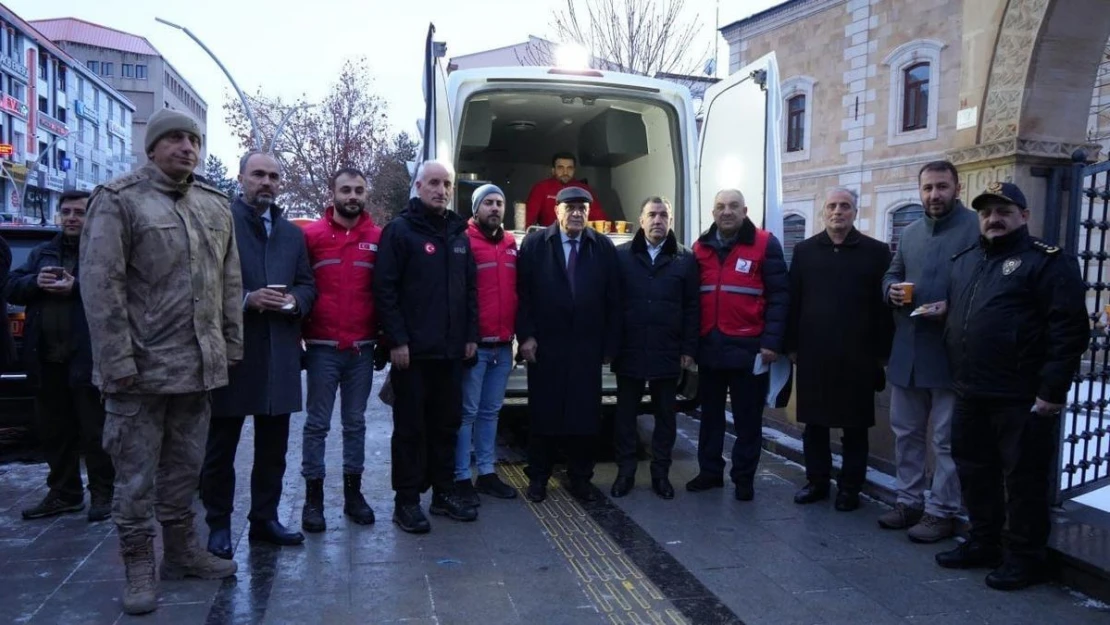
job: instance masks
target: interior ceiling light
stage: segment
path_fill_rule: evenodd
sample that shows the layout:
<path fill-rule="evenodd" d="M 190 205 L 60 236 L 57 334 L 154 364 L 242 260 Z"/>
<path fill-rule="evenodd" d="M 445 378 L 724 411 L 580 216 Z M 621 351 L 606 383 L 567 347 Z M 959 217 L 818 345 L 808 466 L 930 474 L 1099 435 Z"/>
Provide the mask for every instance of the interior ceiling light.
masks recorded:
<path fill-rule="evenodd" d="M 526 131 L 533 130 L 536 126 L 535 122 L 530 121 L 526 120 L 518 120 L 516 121 L 509 122 L 508 127 L 514 130 L 521 131 Z"/>

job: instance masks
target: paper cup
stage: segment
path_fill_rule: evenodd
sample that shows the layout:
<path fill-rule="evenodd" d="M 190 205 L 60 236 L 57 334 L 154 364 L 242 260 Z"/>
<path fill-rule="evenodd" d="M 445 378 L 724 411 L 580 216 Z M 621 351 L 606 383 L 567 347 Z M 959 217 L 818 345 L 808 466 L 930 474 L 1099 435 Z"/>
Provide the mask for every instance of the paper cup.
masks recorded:
<path fill-rule="evenodd" d="M 904 282 L 897 284 L 903 289 L 904 295 L 904 305 L 909 305 L 913 300 L 914 283 L 910 282 Z"/>

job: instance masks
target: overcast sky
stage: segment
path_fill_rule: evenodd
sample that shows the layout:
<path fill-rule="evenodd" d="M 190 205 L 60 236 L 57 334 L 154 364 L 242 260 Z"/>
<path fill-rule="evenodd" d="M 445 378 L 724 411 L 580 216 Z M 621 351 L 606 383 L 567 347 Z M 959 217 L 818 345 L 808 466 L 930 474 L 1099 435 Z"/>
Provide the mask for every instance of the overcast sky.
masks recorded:
<path fill-rule="evenodd" d="M 228 165 L 237 161 L 240 149 L 225 125 L 222 106 L 226 96 L 235 94 L 215 63 L 186 34 L 155 22 L 155 16 L 186 26 L 218 56 L 244 91 L 251 94 L 261 86 L 265 92 L 293 99 L 304 93 L 310 100 L 319 98 L 334 80 L 344 60 L 366 55 L 379 94 L 386 100 L 392 128 L 415 134 L 415 121 L 424 113 L 420 79 L 424 42 L 429 22 L 436 24 L 438 40 L 447 42 L 449 57 L 524 42 L 528 35 L 551 35 L 551 11 L 565 5 L 565 0 L 315 0 L 294 3 L 287 0 L 195 0 L 173 3 L 140 3 L 135 0 L 6 0 L 6 5 L 25 19 L 75 17 L 144 36 L 174 65 L 208 103 L 208 148 Z M 687 10 L 701 21 L 701 45 L 708 45 L 717 38 L 721 71 L 728 71 L 724 42 L 714 31 L 718 0 L 687 0 Z M 721 0 L 719 21 L 722 26 L 775 5 L 781 0 Z"/>

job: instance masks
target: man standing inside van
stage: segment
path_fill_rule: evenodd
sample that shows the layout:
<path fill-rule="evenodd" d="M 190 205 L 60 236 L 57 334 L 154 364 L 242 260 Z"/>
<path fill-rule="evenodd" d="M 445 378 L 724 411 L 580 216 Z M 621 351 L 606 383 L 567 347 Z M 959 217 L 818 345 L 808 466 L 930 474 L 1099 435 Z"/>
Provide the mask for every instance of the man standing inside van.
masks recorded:
<path fill-rule="evenodd" d="M 741 502 L 754 499 L 754 478 L 761 451 L 762 410 L 769 389 L 768 372 L 755 373 L 757 356 L 765 366 L 777 360 L 783 349 L 788 316 L 789 282 L 781 244 L 770 232 L 757 228 L 747 216 L 748 210 L 742 193 L 734 188 L 717 192 L 712 213 L 714 223 L 692 248 L 700 268 L 701 300 L 700 346 L 697 357 L 702 408 L 698 448 L 700 473 L 685 486 L 688 491 L 695 492 L 723 487 L 724 461 L 722 455 L 724 441 L 726 396 L 731 395 L 736 439 L 732 452 L 731 478 L 735 486 L 735 498 Z"/>
<path fill-rule="evenodd" d="M 556 222 L 556 198 L 559 192 L 568 187 L 576 187 L 585 190 L 592 199 L 589 206 L 590 216 L 595 220 L 609 220 L 601 205 L 597 200 L 597 193 L 585 182 L 575 180 L 576 164 L 575 155 L 568 153 L 558 153 L 552 158 L 552 177 L 539 182 L 532 188 L 527 201 L 526 222 L 520 229 L 525 229 L 533 225 L 550 226 Z"/>

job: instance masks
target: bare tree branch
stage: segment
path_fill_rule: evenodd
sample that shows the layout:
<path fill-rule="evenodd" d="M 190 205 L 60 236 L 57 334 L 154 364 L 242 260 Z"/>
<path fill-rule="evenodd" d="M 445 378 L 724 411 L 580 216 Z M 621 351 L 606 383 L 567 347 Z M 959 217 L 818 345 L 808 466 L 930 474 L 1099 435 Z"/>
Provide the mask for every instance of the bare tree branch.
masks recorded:
<path fill-rule="evenodd" d="M 571 42 L 584 46 L 592 54 L 591 68 L 616 70 L 650 76 L 660 73 L 691 75 L 699 75 L 704 62 L 715 48 L 712 40 L 703 47 L 697 45 L 701 31 L 699 15 L 686 10 L 687 0 L 566 0 L 565 6 L 553 13 L 551 25 L 555 45 Z M 554 51 L 550 42 L 531 42 L 524 54 L 518 54 L 518 61 L 526 65 L 554 65 Z"/>

